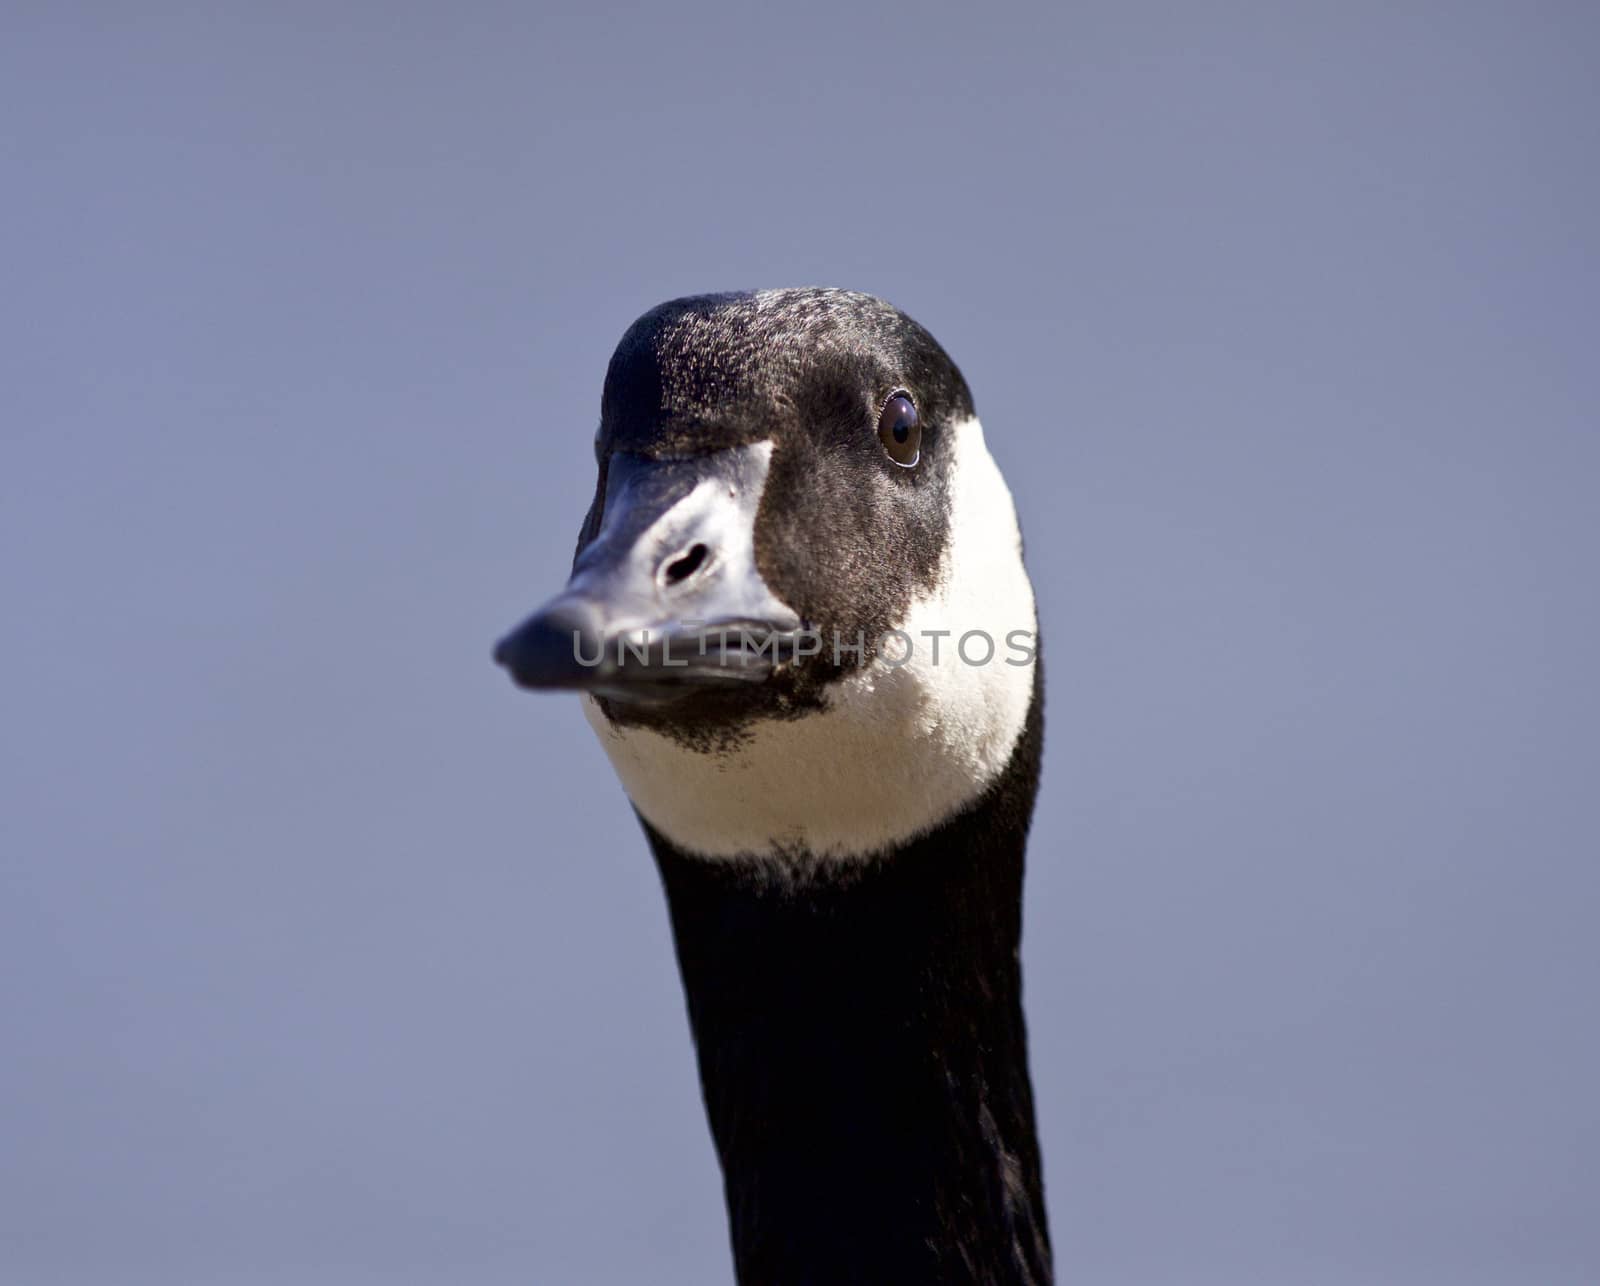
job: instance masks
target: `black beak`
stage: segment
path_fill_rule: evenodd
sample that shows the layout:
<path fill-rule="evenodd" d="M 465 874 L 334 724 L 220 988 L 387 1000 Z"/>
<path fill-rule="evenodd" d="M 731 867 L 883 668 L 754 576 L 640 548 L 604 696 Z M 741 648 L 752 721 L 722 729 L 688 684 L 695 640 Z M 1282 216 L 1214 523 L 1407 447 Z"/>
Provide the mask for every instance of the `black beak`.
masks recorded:
<path fill-rule="evenodd" d="M 770 444 L 762 443 L 682 460 L 655 460 L 636 455 L 616 454 L 609 460 L 601 526 L 595 538 L 579 551 L 567 588 L 499 642 L 493 656 L 523 688 L 581 690 L 621 700 L 663 701 L 711 687 L 724 689 L 763 681 L 802 648 L 802 621 L 763 582 L 754 564 L 754 521 L 766 475 Z"/>

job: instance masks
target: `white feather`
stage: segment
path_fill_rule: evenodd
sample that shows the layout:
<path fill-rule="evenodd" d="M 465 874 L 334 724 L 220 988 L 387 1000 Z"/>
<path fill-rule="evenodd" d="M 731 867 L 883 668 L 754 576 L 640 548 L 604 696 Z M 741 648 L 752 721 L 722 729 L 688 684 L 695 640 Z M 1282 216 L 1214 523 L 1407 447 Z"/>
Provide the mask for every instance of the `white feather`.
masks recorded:
<path fill-rule="evenodd" d="M 1006 641 L 1015 631 L 1026 631 L 1028 648 L 1036 646 L 1035 600 L 1024 568 L 1013 500 L 985 444 L 976 418 L 955 426 L 948 544 L 935 591 L 914 603 L 900 627 L 912 640 L 911 660 L 895 669 L 880 659 L 831 686 L 826 708 L 797 719 L 761 721 L 730 749 L 700 752 L 649 729 L 613 726 L 588 696 L 584 708 L 633 804 L 649 822 L 678 846 L 707 857 L 804 851 L 819 857 L 868 856 L 898 845 L 949 818 L 975 799 L 1004 769 L 1022 732 L 1032 694 L 1034 663 Z M 957 642 L 974 629 L 994 639 L 994 655 L 987 664 L 968 664 L 957 655 Z M 978 660 L 988 645 L 976 637 L 968 643 L 967 655 Z M 905 642 L 891 637 L 886 650 L 896 660 L 905 652 Z M 938 663 L 925 631 L 951 631 L 938 641 Z"/>

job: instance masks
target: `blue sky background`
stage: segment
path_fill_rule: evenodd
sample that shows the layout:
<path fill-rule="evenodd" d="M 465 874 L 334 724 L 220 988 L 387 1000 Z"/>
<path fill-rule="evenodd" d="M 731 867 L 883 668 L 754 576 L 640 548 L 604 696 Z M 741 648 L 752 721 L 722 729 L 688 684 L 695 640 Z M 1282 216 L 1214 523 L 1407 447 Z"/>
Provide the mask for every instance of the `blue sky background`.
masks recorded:
<path fill-rule="evenodd" d="M 710 289 L 828 283 L 881 293 L 926 323 L 962 365 L 1023 516 L 1050 671 L 1046 780 L 1032 848 L 1024 954 L 1050 1206 L 1062 1277 L 1097 1284 L 1591 1283 L 1600 1277 L 1600 1034 L 1596 1030 L 1600 598 L 1600 327 L 1600 10 L 1585 3 L 1085 3 L 1030 7 L 32 4 L 0 15 L 0 1279 L 20 1285 L 728 1282 L 724 1220 L 659 889 L 640 834 L 573 701 L 516 694 L 487 659 L 494 637 L 561 582 L 592 483 L 590 445 L 606 358 L 629 321 L 662 298 Z"/>

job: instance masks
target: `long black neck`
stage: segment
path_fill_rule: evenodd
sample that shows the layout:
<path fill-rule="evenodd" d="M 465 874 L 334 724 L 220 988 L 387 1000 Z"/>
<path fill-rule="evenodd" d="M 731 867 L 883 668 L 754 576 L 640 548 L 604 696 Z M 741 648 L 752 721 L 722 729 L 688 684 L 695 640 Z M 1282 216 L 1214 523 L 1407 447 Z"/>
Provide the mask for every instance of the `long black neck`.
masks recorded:
<path fill-rule="evenodd" d="M 723 1169 L 737 1274 L 741 1283 L 1048 1283 L 1051 1267 L 1022 1010 L 1019 956 L 1023 850 L 1037 782 L 1041 724 L 1037 691 L 1028 726 L 1006 772 L 975 805 L 935 831 L 877 860 L 778 873 L 768 863 L 709 861 L 684 854 L 647 826 L 667 892 L 710 1123 Z"/>

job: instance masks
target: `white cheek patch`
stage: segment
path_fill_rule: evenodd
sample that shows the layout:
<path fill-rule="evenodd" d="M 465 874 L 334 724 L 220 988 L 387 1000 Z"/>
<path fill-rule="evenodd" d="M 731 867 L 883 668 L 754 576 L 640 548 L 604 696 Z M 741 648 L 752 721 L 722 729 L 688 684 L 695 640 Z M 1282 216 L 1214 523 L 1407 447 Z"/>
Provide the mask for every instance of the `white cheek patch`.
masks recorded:
<path fill-rule="evenodd" d="M 729 750 L 697 751 L 649 729 L 616 727 L 587 696 L 584 708 L 631 800 L 645 818 L 678 847 L 709 857 L 803 851 L 819 857 L 870 856 L 924 833 L 971 803 L 1004 770 L 1023 730 L 1033 691 L 1037 620 L 1032 589 L 1022 564 L 1019 532 L 1011 496 L 985 444 L 981 425 L 975 418 L 956 426 L 951 436 L 949 539 L 935 592 L 913 603 L 901 628 L 911 641 L 910 660 L 896 669 L 880 658 L 829 687 L 826 708 L 789 720 L 761 720 Z M 989 644 L 979 635 L 968 640 L 965 660 L 956 652 L 961 637 L 978 630 L 994 643 L 993 656 L 981 663 Z M 906 642 L 891 635 L 882 649 L 894 661 L 906 653 Z M 950 631 L 937 641 L 938 659 L 924 631 Z"/>

